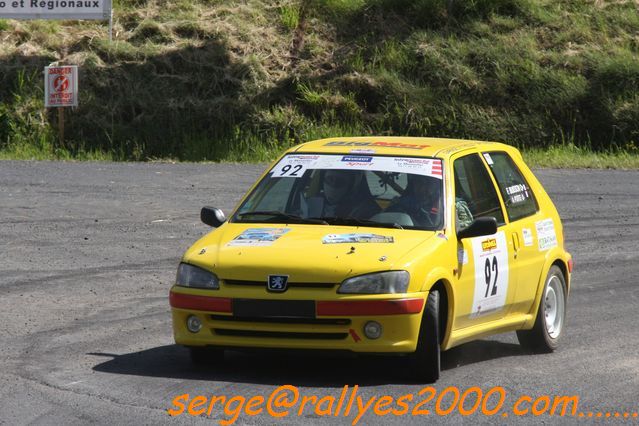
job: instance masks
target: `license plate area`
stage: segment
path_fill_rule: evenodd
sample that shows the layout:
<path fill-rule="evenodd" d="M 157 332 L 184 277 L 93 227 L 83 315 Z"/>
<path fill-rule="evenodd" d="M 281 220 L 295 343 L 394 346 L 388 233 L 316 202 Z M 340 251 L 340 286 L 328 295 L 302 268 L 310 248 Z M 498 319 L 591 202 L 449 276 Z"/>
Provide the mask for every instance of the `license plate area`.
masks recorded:
<path fill-rule="evenodd" d="M 315 302 L 307 300 L 270 300 L 248 299 L 233 299 L 233 316 L 240 318 L 315 318 Z"/>

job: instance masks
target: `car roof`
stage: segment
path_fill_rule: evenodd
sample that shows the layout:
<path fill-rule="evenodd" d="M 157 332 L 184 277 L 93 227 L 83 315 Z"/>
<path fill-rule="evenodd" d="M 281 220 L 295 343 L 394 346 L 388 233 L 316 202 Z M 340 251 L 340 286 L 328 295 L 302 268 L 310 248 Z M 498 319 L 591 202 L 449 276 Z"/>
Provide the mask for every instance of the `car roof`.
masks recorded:
<path fill-rule="evenodd" d="M 400 137 L 370 136 L 368 137 L 342 137 L 322 139 L 308 142 L 292 148 L 287 153 L 295 152 L 302 153 L 312 152 L 317 153 L 358 154 L 378 154 L 408 156 L 423 156 L 444 158 L 461 151 L 473 148 L 492 150 L 498 149 L 512 151 L 512 147 L 501 143 L 459 139 L 419 137 Z"/>

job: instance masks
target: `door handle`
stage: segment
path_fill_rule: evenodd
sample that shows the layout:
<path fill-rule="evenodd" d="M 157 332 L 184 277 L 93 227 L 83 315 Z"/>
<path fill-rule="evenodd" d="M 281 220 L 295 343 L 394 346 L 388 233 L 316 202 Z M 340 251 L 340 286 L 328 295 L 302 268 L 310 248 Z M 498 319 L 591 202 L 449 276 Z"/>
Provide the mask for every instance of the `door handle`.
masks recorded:
<path fill-rule="evenodd" d="M 516 259 L 519 250 L 520 250 L 521 247 L 520 242 L 519 235 L 517 232 L 513 232 L 512 234 L 512 238 L 514 251 L 514 256 Z"/>

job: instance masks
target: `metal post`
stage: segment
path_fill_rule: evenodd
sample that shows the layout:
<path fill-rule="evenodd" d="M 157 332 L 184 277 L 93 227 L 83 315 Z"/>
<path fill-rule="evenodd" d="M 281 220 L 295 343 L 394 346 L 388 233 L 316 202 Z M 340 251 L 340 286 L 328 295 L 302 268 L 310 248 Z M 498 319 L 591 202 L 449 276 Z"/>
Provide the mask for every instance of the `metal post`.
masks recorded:
<path fill-rule="evenodd" d="M 64 107 L 58 107 L 58 123 L 59 139 L 59 143 L 61 148 L 65 148 L 64 137 Z"/>
<path fill-rule="evenodd" d="M 113 8 L 112 5 L 110 10 L 109 25 L 109 41 L 112 42 L 113 40 Z"/>

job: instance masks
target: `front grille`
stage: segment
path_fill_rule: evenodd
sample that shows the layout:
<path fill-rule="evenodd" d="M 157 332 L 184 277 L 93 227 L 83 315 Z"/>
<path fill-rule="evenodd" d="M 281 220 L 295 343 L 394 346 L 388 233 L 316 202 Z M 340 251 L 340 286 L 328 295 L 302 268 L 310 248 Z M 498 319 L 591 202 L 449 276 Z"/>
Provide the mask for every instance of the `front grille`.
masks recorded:
<path fill-rule="evenodd" d="M 262 331 L 225 329 L 215 328 L 212 330 L 218 335 L 224 336 L 249 337 L 296 339 L 323 340 L 338 340 L 345 339 L 348 335 L 348 333 L 319 333 L 297 332 Z"/>
<path fill-rule="evenodd" d="M 337 285 L 334 283 L 317 283 L 311 282 L 307 283 L 303 282 L 288 282 L 287 285 L 288 288 L 332 288 Z M 235 280 L 224 279 L 223 283 L 228 285 L 247 286 L 251 286 L 262 287 L 266 288 L 267 283 L 266 280 L 262 281 L 257 281 Z"/>
<path fill-rule="evenodd" d="M 210 316 L 212 320 L 232 322 L 248 322 L 271 323 L 294 324 L 328 325 L 351 325 L 351 320 L 338 318 L 336 319 L 330 319 L 326 318 L 322 319 L 310 318 L 276 317 L 239 317 L 224 315 L 213 315 Z"/>

